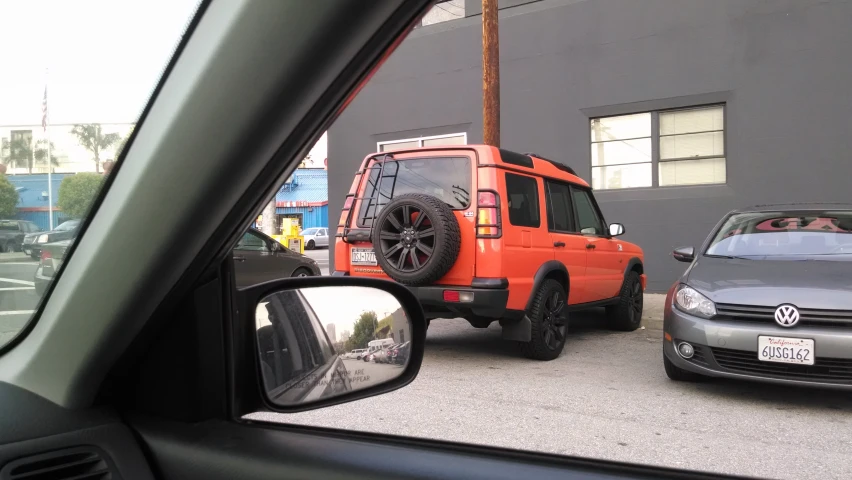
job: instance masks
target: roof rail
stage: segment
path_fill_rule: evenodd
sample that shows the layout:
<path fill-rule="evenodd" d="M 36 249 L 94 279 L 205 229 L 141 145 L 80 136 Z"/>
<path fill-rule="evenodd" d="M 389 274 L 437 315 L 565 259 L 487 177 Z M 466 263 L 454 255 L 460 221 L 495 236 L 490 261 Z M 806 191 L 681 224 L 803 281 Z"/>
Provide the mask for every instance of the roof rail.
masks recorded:
<path fill-rule="evenodd" d="M 524 155 L 535 157 L 539 159 L 543 160 L 551 164 L 558 169 L 564 171 L 573 175 L 578 176 L 576 172 L 570 167 L 566 165 L 548 158 L 547 158 L 535 153 L 525 153 Z"/>

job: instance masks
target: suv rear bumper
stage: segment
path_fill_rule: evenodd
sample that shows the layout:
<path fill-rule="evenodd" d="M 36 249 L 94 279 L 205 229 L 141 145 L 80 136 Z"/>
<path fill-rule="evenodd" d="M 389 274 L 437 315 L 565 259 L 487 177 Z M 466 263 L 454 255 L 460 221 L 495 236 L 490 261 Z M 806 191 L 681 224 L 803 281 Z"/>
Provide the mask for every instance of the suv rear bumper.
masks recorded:
<path fill-rule="evenodd" d="M 421 302 L 425 314 L 428 319 L 439 318 L 450 318 L 475 316 L 496 319 L 504 317 L 509 294 L 507 279 L 474 279 L 470 286 L 437 285 L 418 287 L 408 287 Z M 473 293 L 473 302 L 451 302 L 444 300 L 444 294 L 447 290 Z"/>

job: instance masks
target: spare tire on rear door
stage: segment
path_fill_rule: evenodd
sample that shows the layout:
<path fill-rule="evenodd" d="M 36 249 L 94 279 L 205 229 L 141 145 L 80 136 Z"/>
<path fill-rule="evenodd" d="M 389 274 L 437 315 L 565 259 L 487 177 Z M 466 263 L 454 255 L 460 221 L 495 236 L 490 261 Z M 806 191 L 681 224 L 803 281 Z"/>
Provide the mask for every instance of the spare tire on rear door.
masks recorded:
<path fill-rule="evenodd" d="M 373 241 L 377 262 L 390 277 L 400 283 L 412 286 L 431 284 L 443 277 L 453 266 L 458 256 L 461 242 L 459 225 L 451 208 L 438 198 L 423 194 L 406 194 L 398 196 L 384 206 L 373 224 Z"/>

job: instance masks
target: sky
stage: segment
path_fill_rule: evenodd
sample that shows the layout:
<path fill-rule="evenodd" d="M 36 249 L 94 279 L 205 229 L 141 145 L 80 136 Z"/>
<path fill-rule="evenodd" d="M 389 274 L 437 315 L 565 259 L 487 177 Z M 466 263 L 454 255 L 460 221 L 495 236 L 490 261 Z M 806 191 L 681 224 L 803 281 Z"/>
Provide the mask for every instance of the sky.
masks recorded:
<path fill-rule="evenodd" d="M 48 81 L 48 100 L 51 124 L 92 123 L 132 123 L 137 120 L 197 7 L 198 0 L 25 0 L 0 0 L 0 9 L 3 13 L 3 25 L 0 29 L 0 45 L 4 45 L 0 81 L 0 125 L 40 125 L 45 82 Z"/>
<path fill-rule="evenodd" d="M 364 287 L 342 286 L 338 287 L 323 287 L 300 289 L 309 302 L 324 326 L 334 322 L 338 341 L 343 330 L 354 331 L 354 324 L 363 311 L 375 311 L 379 320 L 390 314 L 401 306 L 394 296 L 382 290 Z"/>
<path fill-rule="evenodd" d="M 41 125 L 44 90 L 47 82 L 50 123 L 54 125 L 84 123 L 135 123 L 144 108 L 200 2 L 193 0 L 0 0 L 3 21 L 0 27 L 0 43 L 3 47 L 0 81 L 0 126 L 27 125 Z M 310 153 L 315 162 L 312 166 L 321 167 L 326 156 L 326 135 Z"/>

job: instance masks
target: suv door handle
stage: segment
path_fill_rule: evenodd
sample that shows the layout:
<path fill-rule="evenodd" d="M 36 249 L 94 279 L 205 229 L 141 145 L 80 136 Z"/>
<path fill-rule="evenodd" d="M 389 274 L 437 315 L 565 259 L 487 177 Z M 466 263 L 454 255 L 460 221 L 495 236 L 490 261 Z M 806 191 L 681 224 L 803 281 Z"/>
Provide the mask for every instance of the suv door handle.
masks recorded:
<path fill-rule="evenodd" d="M 558 241 L 553 243 L 554 247 L 565 247 L 566 244 L 564 242 Z"/>
<path fill-rule="evenodd" d="M 233 256 L 234 261 L 241 262 L 242 262 L 246 261 L 246 257 L 242 256 Z"/>
<path fill-rule="evenodd" d="M 596 245 L 592 243 L 589 243 L 585 245 L 587 249 L 592 249 L 596 248 Z"/>

